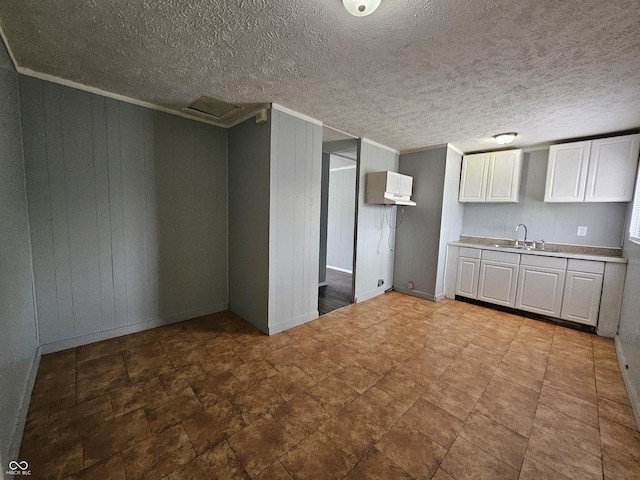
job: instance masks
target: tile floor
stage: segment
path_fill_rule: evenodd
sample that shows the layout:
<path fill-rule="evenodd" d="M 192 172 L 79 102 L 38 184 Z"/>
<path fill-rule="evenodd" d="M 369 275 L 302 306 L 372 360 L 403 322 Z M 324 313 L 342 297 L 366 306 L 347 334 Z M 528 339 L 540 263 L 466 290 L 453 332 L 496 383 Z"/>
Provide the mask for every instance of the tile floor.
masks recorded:
<path fill-rule="evenodd" d="M 44 356 L 33 393 L 20 458 L 28 461 L 34 478 L 103 479 L 346 479 L 597 479 L 640 478 L 640 436 L 630 408 L 611 340 L 455 301 L 429 302 L 390 292 L 375 299 L 340 310 L 318 320 L 272 337 L 264 336 L 236 316 L 227 312 Z"/>

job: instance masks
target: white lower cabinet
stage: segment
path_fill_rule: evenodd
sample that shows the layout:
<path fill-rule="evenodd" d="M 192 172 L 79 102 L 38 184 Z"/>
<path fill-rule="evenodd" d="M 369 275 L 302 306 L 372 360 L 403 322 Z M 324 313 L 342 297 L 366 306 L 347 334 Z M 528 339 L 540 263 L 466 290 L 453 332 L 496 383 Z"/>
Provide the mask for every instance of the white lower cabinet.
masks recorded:
<path fill-rule="evenodd" d="M 597 324 L 603 282 L 604 264 L 600 262 L 574 260 L 570 260 L 566 277 L 564 290 L 565 290 L 561 313 L 561 318 L 567 320 L 594 326 Z"/>
<path fill-rule="evenodd" d="M 515 307 L 515 301 L 519 259 L 520 255 L 518 254 L 485 250 L 482 254 L 482 259 L 480 263 L 480 270 L 477 299 L 496 304 L 511 307 Z"/>
<path fill-rule="evenodd" d="M 456 295 L 472 298 L 486 302 L 593 326 L 598 325 L 599 311 L 603 287 L 605 262 L 522 254 L 464 247 L 460 247 L 457 266 L 456 287 Z"/>
<path fill-rule="evenodd" d="M 523 255 L 520 264 L 515 308 L 554 317 L 560 317 L 562 304 L 567 260 L 562 258 L 529 256 Z"/>
<path fill-rule="evenodd" d="M 456 295 L 477 299 L 478 279 L 479 275 L 481 250 L 463 247 L 461 247 L 459 252 L 456 285 Z"/>

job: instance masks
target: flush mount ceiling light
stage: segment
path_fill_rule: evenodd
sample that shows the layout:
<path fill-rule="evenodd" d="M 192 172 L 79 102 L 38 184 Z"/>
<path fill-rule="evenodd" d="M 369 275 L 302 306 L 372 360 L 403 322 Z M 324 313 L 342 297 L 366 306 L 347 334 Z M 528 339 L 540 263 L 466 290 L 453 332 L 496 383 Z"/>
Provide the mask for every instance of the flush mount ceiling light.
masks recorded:
<path fill-rule="evenodd" d="M 370 14 L 374 12 L 378 7 L 382 0 L 342 0 L 345 8 L 351 15 L 358 16 L 365 16 Z"/>
<path fill-rule="evenodd" d="M 512 143 L 515 139 L 517 135 L 517 133 L 513 132 L 509 132 L 507 133 L 503 133 L 495 135 L 494 137 L 497 143 L 503 145 Z"/>

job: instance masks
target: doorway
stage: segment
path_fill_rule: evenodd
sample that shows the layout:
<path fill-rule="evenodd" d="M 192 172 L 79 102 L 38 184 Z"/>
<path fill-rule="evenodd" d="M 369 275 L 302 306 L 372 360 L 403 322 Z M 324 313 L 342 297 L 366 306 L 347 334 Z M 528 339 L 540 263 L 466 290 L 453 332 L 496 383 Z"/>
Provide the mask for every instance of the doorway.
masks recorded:
<path fill-rule="evenodd" d="M 356 184 L 357 174 L 357 158 L 358 140 L 353 137 L 325 126 L 323 130 L 323 155 L 320 252 L 318 309 L 320 316 L 353 303 L 354 295 L 354 246 L 357 196 Z"/>

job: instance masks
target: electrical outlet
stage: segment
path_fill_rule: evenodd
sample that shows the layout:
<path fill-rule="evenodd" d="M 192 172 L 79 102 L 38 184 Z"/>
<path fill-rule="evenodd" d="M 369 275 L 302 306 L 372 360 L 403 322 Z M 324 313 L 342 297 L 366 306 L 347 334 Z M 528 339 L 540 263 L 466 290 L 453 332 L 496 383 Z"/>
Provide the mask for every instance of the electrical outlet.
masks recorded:
<path fill-rule="evenodd" d="M 578 226 L 577 232 L 577 236 L 587 236 L 587 226 Z"/>
<path fill-rule="evenodd" d="M 382 286 L 384 284 L 384 280 L 383 279 L 379 279 L 378 282 L 378 287 Z"/>
<path fill-rule="evenodd" d="M 408 282 L 407 287 L 408 289 L 413 290 L 414 286 L 413 282 Z"/>

